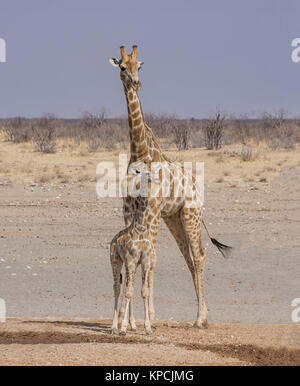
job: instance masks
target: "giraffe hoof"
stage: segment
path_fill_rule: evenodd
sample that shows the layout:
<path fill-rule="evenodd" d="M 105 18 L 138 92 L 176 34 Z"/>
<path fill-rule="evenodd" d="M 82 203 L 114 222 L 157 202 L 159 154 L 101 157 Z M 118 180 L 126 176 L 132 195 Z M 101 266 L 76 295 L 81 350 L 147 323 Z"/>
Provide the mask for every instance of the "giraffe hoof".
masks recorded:
<path fill-rule="evenodd" d="M 199 323 L 195 322 L 192 327 L 192 328 L 197 329 L 206 329 L 208 328 L 208 324 L 207 320 Z"/>
<path fill-rule="evenodd" d="M 131 331 L 136 332 L 137 331 L 137 327 L 135 321 L 131 321 L 133 322 L 130 322 L 129 326 L 130 324 L 130 327 Z"/>
<path fill-rule="evenodd" d="M 119 334 L 119 336 L 126 336 L 126 331 L 120 331 Z"/>
<path fill-rule="evenodd" d="M 146 335 L 151 336 L 152 336 L 153 332 L 152 334 L 152 331 L 145 331 Z"/>

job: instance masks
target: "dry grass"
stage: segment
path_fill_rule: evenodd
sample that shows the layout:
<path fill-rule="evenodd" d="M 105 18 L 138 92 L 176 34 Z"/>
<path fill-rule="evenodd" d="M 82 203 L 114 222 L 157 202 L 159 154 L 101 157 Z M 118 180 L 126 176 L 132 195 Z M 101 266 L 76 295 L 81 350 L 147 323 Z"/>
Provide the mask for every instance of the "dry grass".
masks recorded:
<path fill-rule="evenodd" d="M 250 182 L 269 182 L 281 171 L 285 168 L 291 166 L 300 166 L 299 155 L 299 146 L 292 150 L 272 150 L 267 146 L 262 144 L 258 146 L 251 145 L 252 153 L 251 161 L 243 161 L 241 155 L 243 145 L 228 145 L 217 151 L 210 151 L 203 148 L 180 152 L 180 158 L 177 151 L 169 149 L 166 152 L 171 159 L 175 159 L 175 155 L 183 161 L 204 162 L 205 178 L 205 182 L 222 182 L 235 183 L 239 181 Z"/>
<path fill-rule="evenodd" d="M 0 177 L 8 178 L 13 183 L 23 184 L 25 180 L 40 183 L 91 183 L 95 181 L 97 164 L 102 161 L 114 161 L 118 167 L 118 153 L 127 153 L 129 161 L 129 149 L 115 149 L 111 151 L 102 149 L 94 153 L 89 152 L 87 143 L 83 142 L 77 143 L 73 140 L 57 139 L 57 152 L 53 154 L 45 154 L 37 152 L 33 143 L 13 143 L 5 140 L 4 135 L 0 133 L 1 150 L 0 155 Z M 300 166 L 299 155 L 299 147 L 292 150 L 272 150 L 266 146 L 262 145 L 257 146 L 251 145 L 252 153 L 256 155 L 249 161 L 243 161 L 241 157 L 242 145 L 228 145 L 217 151 L 212 151 L 201 148 L 178 152 L 175 146 L 164 151 L 171 159 L 179 161 L 204 162 L 205 168 L 205 182 L 223 182 L 232 184 L 238 181 L 251 182 L 266 182 L 272 180 L 280 171 L 289 166 Z"/>

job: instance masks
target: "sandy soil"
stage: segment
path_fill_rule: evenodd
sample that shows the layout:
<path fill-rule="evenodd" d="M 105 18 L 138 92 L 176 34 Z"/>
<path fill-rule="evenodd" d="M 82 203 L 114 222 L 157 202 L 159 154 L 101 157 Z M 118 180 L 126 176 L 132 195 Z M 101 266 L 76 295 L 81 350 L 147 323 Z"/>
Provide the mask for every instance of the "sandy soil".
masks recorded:
<path fill-rule="evenodd" d="M 10 319 L 7 323 L 0 325 L 0 365 L 300 365 L 300 325 L 213 324 L 205 331 L 194 330 L 186 322 L 158 322 L 156 330 L 152 337 L 145 336 L 139 323 L 140 332 L 129 332 L 125 337 L 113 336 L 109 334 L 110 320 L 51 319 L 43 320 Z"/>
<path fill-rule="evenodd" d="M 160 321 L 153 337 L 148 338 L 141 331 L 123 338 L 107 335 L 108 319 L 112 316 L 113 299 L 111 269 L 108 254 L 108 245 L 113 235 L 123 227 L 121 199 L 96 199 L 95 185 L 79 186 L 69 184 L 19 185 L 0 184 L 0 297 L 6 300 L 8 317 L 29 319 L 12 319 L 0 326 L 0 364 L 120 364 L 119 349 L 125 354 L 126 364 L 155 364 L 281 364 L 300 363 L 299 325 L 293 324 L 291 318 L 291 300 L 300 297 L 299 243 L 300 217 L 300 168 L 288 168 L 270 183 L 240 182 L 230 186 L 225 183 L 208 183 L 205 187 L 205 219 L 211 233 L 218 239 L 235 247 L 231 258 L 224 260 L 203 234 L 204 241 L 207 251 L 206 280 L 206 299 L 209 311 L 210 328 L 205 331 L 194 331 L 185 326 L 196 317 L 196 302 L 191 278 L 184 261 L 171 235 L 163 223 L 159 235 L 157 268 L 155 276 L 155 303 L 157 320 L 175 324 L 175 328 L 167 327 Z M 137 280 L 135 295 L 135 313 L 137 318 L 143 318 L 143 309 L 140 297 L 140 280 Z M 58 323 L 49 323 L 47 317 L 64 318 Z M 32 318 L 45 319 L 37 323 Z"/>
<path fill-rule="evenodd" d="M 57 139 L 57 153 L 47 154 L 36 151 L 36 147 L 32 142 L 20 143 L 14 143 L 7 141 L 0 127 L 0 181 L 9 181 L 14 184 L 45 183 L 53 182 L 60 183 L 83 183 L 94 182 L 96 177 L 96 167 L 100 161 L 113 161 L 116 167 L 118 166 L 120 153 L 127 154 L 127 161 L 130 157 L 129 143 L 124 147 L 117 146 L 112 150 L 100 149 L 96 152 L 89 152 L 87 142 L 78 143 L 71 139 Z M 213 151 L 202 148 L 195 148 L 179 152 L 174 145 L 163 150 L 170 159 L 177 161 L 200 162 L 205 162 L 205 180 L 209 182 L 223 181 L 232 185 L 237 185 L 240 181 L 257 183 L 272 180 L 277 173 L 288 167 L 295 166 L 300 166 L 299 152 L 300 146 L 296 145 L 293 150 L 273 150 L 262 143 L 258 145 L 253 143 L 248 145 L 252 155 L 252 162 L 242 162 L 243 145 L 239 144 L 231 145 L 223 145 L 221 150 Z"/>

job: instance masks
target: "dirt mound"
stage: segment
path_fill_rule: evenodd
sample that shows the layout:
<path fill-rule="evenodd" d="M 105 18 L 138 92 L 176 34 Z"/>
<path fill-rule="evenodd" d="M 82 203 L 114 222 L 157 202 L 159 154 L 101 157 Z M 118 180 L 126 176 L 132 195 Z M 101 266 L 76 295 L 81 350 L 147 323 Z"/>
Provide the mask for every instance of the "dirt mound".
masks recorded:
<path fill-rule="evenodd" d="M 110 320 L 42 319 L 9 319 L 6 323 L 0 324 L 0 365 L 300 365 L 300 325 L 234 324 L 211 324 L 207 330 L 194 330 L 187 322 L 157 322 L 155 331 L 152 337 L 145 336 L 142 323 L 138 323 L 139 331 L 135 333 L 129 331 L 126 337 L 115 336 L 109 334 Z"/>

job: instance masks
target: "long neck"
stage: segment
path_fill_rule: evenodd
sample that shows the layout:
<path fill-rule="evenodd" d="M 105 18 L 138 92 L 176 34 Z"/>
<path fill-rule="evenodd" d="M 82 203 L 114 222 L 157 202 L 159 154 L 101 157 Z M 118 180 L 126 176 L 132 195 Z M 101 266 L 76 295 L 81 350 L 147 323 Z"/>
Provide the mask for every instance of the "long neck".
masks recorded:
<path fill-rule="evenodd" d="M 151 225 L 151 221 L 149 221 L 150 219 L 153 221 L 157 215 L 157 209 L 153 200 L 150 200 L 146 197 L 142 197 L 138 196 L 136 200 L 137 209 L 134 215 L 133 224 L 133 230 L 139 234 L 145 234 L 146 232 L 150 232 Z"/>
<path fill-rule="evenodd" d="M 130 140 L 131 162 L 134 162 L 146 158 L 149 152 L 148 146 L 147 145 L 146 130 L 143 113 L 140 101 L 137 93 L 132 87 L 128 90 L 124 87 L 125 94 L 127 103 L 129 128 Z"/>
<path fill-rule="evenodd" d="M 163 154 L 155 137 L 152 131 L 146 124 L 144 120 L 144 116 L 141 105 L 140 100 L 136 91 L 132 88 L 128 89 L 128 91 L 124 85 L 124 89 L 127 103 L 128 112 L 128 116 L 130 139 L 130 145 L 131 157 L 130 162 L 134 162 L 141 160 L 148 159 L 148 161 L 153 161 L 157 162 L 161 161 L 169 161 L 169 159 Z"/>

